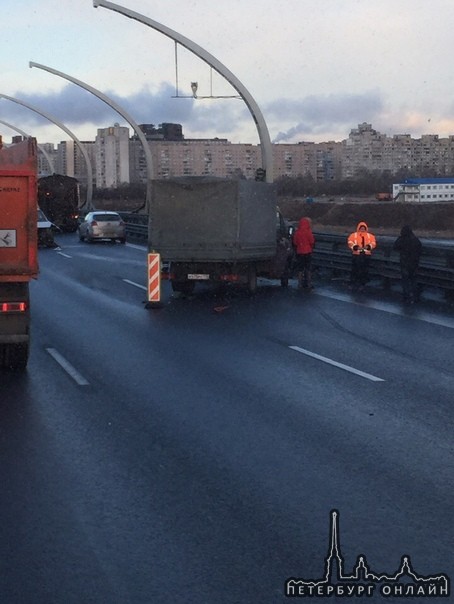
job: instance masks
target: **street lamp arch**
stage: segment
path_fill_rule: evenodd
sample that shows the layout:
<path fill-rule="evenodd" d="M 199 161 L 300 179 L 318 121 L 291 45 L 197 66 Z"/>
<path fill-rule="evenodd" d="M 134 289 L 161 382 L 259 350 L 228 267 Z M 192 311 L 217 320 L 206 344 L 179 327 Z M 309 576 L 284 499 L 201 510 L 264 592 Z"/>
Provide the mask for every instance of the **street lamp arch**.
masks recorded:
<path fill-rule="evenodd" d="M 93 171 L 91 161 L 85 148 L 79 139 L 61 122 L 57 118 L 46 112 L 24 101 L 4 94 L 0 94 L 0 99 L 2 98 L 21 105 L 49 120 L 60 128 L 74 140 L 81 152 L 85 161 L 87 169 L 87 192 L 85 204 L 89 210 L 92 206 L 93 184 Z"/>
<path fill-rule="evenodd" d="M 250 93 L 238 78 L 225 66 L 215 57 L 203 48 L 188 38 L 169 28 L 141 14 L 106 0 L 93 0 L 93 6 L 106 8 L 140 22 L 156 30 L 177 42 L 195 54 L 207 63 L 228 81 L 239 94 L 247 106 L 256 125 L 261 145 L 262 157 L 262 164 L 265 171 L 265 176 L 266 182 L 273 182 L 273 162 L 272 145 L 267 126 L 261 111 L 255 100 Z"/>
<path fill-rule="evenodd" d="M 43 146 L 37 143 L 38 150 L 43 154 L 47 161 L 50 169 L 51 174 L 55 173 L 54 164 L 52 159 Z M 3 120 L 0 120 L 0 123 L 6 126 L 26 138 L 30 138 L 32 136 L 21 129 Z"/>
<path fill-rule="evenodd" d="M 147 181 L 146 204 L 147 211 L 149 209 L 151 198 L 151 181 L 153 177 L 153 170 L 151 150 L 143 132 L 128 112 L 112 99 L 105 94 L 95 88 L 84 82 L 67 74 L 47 66 L 30 61 L 29 64 L 30 67 L 36 67 L 63 78 L 79 86 L 88 91 L 111 107 L 125 119 L 131 126 L 135 132 L 141 143 L 144 151 L 147 169 Z"/>

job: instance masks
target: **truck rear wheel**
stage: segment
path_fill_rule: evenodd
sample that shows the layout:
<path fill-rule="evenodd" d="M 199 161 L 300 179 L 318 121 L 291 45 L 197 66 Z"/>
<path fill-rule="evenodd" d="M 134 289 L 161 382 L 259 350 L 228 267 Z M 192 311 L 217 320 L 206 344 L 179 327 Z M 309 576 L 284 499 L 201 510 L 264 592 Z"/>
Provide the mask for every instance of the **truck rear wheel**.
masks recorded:
<path fill-rule="evenodd" d="M 22 370 L 26 368 L 29 355 L 29 343 L 21 343 L 19 344 L 4 344 L 0 345 L 0 366 L 3 368 L 13 370 Z"/>

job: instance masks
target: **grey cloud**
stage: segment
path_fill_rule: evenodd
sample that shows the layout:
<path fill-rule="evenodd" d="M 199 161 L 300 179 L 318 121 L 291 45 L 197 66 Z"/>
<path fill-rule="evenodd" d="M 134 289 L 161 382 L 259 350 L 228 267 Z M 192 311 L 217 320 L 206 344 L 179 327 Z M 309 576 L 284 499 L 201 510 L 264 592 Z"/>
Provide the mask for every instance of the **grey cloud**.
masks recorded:
<path fill-rule="evenodd" d="M 51 92 L 30 94 L 18 92 L 11 96 L 27 103 L 34 107 L 51 115 L 69 126 L 92 123 L 101 128 L 107 122 L 119 121 L 118 113 L 93 95 L 80 87 L 72 84 L 68 84 L 58 92 Z M 181 122 L 189 119 L 193 111 L 193 99 L 180 100 L 170 98 L 176 93 L 170 84 L 163 83 L 157 92 L 153 92 L 146 88 L 128 96 L 122 96 L 110 91 L 102 91 L 110 98 L 130 114 L 137 123 Z M 0 105 L 1 115 L 10 119 L 26 120 L 27 124 L 34 125 L 43 123 L 43 118 L 20 105 L 3 100 Z"/>
<path fill-rule="evenodd" d="M 157 90 L 153 91 L 146 87 L 133 94 L 125 96 L 109 91 L 104 92 L 130 114 L 137 123 L 154 123 L 171 122 L 182 123 L 184 132 L 190 131 L 211 137 L 216 136 L 236 136 L 246 124 L 250 125 L 251 117 L 244 103 L 238 100 L 224 99 L 197 101 L 191 98 L 175 99 L 175 89 L 169 82 L 163 82 Z M 340 131 L 347 133 L 356 124 L 364 121 L 375 122 L 384 110 L 382 99 L 378 91 L 370 91 L 362 94 L 310 95 L 300 100 L 282 99 L 261 105 L 270 132 L 278 132 L 273 142 L 291 140 L 298 135 L 307 137 Z M 124 123 L 118 114 L 106 104 L 87 91 L 74 84 L 67 84 L 60 91 L 42 92 L 33 94 L 17 92 L 13 96 L 54 116 L 70 128 L 93 123 L 94 128 L 104 127 L 117 121 Z M 0 104 L 0 117 L 29 131 L 47 121 L 43 118 L 18 104 L 2 100 Z M 281 129 L 283 124 L 293 124 L 286 130 Z M 179 91 L 180 95 L 190 96 L 190 92 Z"/>
<path fill-rule="evenodd" d="M 273 141 L 276 142 L 290 140 L 295 136 L 301 134 L 311 135 L 341 129 L 351 128 L 354 124 L 364 121 L 372 121 L 380 115 L 384 108 L 381 96 L 378 91 L 371 91 L 361 94 L 347 94 L 320 96 L 311 95 L 299 100 L 280 99 L 266 105 L 265 110 L 268 117 L 274 121 L 289 122 L 293 121 L 297 123 L 285 132 L 280 131 Z"/>
<path fill-rule="evenodd" d="M 236 131 L 244 120 L 250 119 L 244 104 L 235 100 L 194 101 L 190 92 L 179 91 L 179 96 L 186 96 L 190 98 L 175 98 L 175 88 L 169 83 L 163 82 L 157 91 L 152 91 L 146 87 L 131 95 L 123 96 L 111 91 L 102 91 L 126 111 L 138 123 L 149 123 L 158 124 L 164 122 L 183 123 L 183 130 L 191 130 L 212 137 L 221 132 L 220 136 Z M 11 96 L 27 103 L 53 116 L 70 128 L 92 123 L 96 128 L 122 121 L 118 113 L 92 94 L 77 85 L 69 84 L 57 92 L 50 92 L 30 94 L 18 92 Z M 41 125 L 47 120 L 20 105 L 3 100 L 0 104 L 0 116 L 26 128 L 30 129 L 37 125 Z"/>

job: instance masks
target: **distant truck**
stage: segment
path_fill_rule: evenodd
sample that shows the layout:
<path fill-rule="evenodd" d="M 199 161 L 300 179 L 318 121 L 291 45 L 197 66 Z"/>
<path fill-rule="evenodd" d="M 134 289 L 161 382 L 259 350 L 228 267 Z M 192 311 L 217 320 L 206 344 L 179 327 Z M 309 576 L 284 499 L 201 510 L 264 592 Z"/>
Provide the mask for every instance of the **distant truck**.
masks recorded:
<path fill-rule="evenodd" d="M 393 199 L 393 197 L 391 193 L 387 192 L 378 192 L 380 193 L 376 193 L 375 198 L 379 201 L 392 201 Z"/>
<path fill-rule="evenodd" d="M 149 216 L 149 250 L 160 252 L 163 263 L 168 263 L 168 273 L 163 273 L 162 277 L 170 279 L 173 291 L 190 294 L 197 282 L 220 284 L 229 282 L 245 285 L 253 294 L 257 287 L 257 277 L 263 277 L 280 279 L 283 286 L 287 285 L 289 276 L 289 258 L 292 250 L 289 231 L 277 209 L 277 197 L 274 185 L 264 182 L 248 180 L 234 180 L 212 177 L 181 177 L 179 178 L 152 181 L 152 201 Z"/>
<path fill-rule="evenodd" d="M 80 201 L 80 192 L 79 183 L 77 179 L 64 175 L 55 174 L 40 178 L 38 182 L 38 205 L 50 221 L 64 232 L 74 232 L 78 229 L 78 224 Z"/>
<path fill-rule="evenodd" d="M 37 239 L 37 148 L 35 139 L 31 138 L 3 149 L 0 141 L 0 368 L 21 369 L 26 367 L 29 355 L 30 321 L 29 281 L 38 275 Z"/>

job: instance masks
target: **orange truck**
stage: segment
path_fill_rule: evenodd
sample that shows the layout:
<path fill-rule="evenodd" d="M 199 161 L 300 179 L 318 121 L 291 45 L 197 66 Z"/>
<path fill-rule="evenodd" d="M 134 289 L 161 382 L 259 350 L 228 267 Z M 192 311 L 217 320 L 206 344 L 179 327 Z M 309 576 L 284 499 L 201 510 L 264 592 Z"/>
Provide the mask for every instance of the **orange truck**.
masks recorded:
<path fill-rule="evenodd" d="M 36 140 L 31 138 L 4 148 L 0 138 L 0 368 L 15 369 L 24 369 L 28 363 L 30 339 L 30 315 L 29 282 L 38 276 L 37 239 L 37 151 Z"/>
<path fill-rule="evenodd" d="M 375 198 L 379 201 L 392 201 L 393 198 L 391 193 L 387 192 L 378 192 L 380 193 L 376 193 Z"/>

